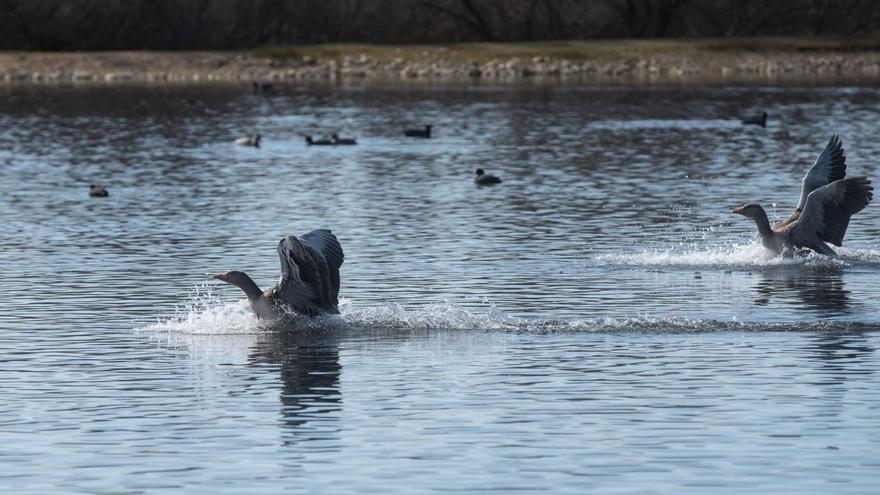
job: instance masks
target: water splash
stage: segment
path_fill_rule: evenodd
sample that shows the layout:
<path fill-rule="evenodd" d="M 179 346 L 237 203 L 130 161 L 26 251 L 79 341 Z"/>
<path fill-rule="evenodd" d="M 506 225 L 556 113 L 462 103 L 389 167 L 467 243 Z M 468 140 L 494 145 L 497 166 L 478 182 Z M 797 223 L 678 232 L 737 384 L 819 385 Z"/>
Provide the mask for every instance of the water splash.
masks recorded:
<path fill-rule="evenodd" d="M 773 256 L 762 247 L 759 242 L 746 244 L 724 245 L 708 247 L 693 244 L 655 250 L 647 250 L 637 253 L 618 253 L 595 256 L 590 260 L 598 266 L 650 266 L 687 267 L 710 267 L 751 269 L 764 267 L 793 266 L 801 266 L 816 269 L 837 269 L 849 266 L 852 261 L 880 261 L 880 252 L 870 250 L 838 248 L 839 257 L 830 257 L 811 252 L 793 257 Z"/>
<path fill-rule="evenodd" d="M 350 300 L 344 299 L 340 303 L 341 314 L 317 318 L 303 318 L 285 330 L 306 331 L 314 330 L 355 332 L 376 330 L 389 331 L 454 330 L 467 331 L 492 331 L 522 333 L 582 332 L 589 333 L 614 332 L 642 332 L 657 333 L 735 331 L 822 331 L 869 330 L 870 325 L 856 322 L 834 320 L 761 323 L 744 321 L 734 318 L 726 321 L 695 319 L 667 316 L 640 315 L 628 318 L 598 317 L 572 320 L 525 318 L 509 315 L 486 300 L 480 300 L 481 309 L 466 308 L 465 305 L 473 306 L 474 300 L 459 300 L 406 308 L 397 302 L 356 308 Z M 136 330 L 164 336 L 166 340 L 173 341 L 175 336 L 208 336 L 241 335 L 252 336 L 280 330 L 263 327 L 251 313 L 246 301 L 230 303 L 219 300 L 208 285 L 199 285 L 190 292 L 190 300 L 179 307 L 173 316 L 149 325 L 141 326 Z"/>
<path fill-rule="evenodd" d="M 141 326 L 136 329 L 158 333 L 177 333 L 211 335 L 244 334 L 251 334 L 264 332 L 256 318 L 251 311 L 246 300 L 234 302 L 224 302 L 214 292 L 211 285 L 206 282 L 191 288 L 183 303 L 177 305 L 172 316 L 160 319 L 154 323 Z"/>

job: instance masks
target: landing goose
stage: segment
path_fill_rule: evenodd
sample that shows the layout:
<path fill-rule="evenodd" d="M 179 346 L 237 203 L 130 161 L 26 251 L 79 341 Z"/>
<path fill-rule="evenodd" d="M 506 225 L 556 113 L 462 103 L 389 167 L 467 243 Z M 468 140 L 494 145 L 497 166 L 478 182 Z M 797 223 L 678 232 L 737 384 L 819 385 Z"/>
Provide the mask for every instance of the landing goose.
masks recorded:
<path fill-rule="evenodd" d="M 328 229 L 317 229 L 298 237 L 290 235 L 280 240 L 277 249 L 281 265 L 281 276 L 275 287 L 262 291 L 246 273 L 239 271 L 232 271 L 215 274 L 214 278 L 239 287 L 247 296 L 251 309 L 260 320 L 277 320 L 297 315 L 317 316 L 323 314 L 338 314 L 338 296 L 340 285 L 340 268 L 344 260 L 344 254 L 336 237 Z"/>
<path fill-rule="evenodd" d="M 404 131 L 405 137 L 430 138 L 431 138 L 431 133 L 432 125 L 425 125 L 425 130 L 417 129 L 408 129 Z"/>
<path fill-rule="evenodd" d="M 239 138 L 235 140 L 235 144 L 242 146 L 260 147 L 261 139 L 261 134 L 255 134 L 251 136 Z"/>
<path fill-rule="evenodd" d="M 771 226 L 765 211 L 759 204 L 747 203 L 731 211 L 755 220 L 763 246 L 775 255 L 795 249 L 809 249 L 821 254 L 835 255 L 834 250 L 825 243 L 841 246 L 851 216 L 865 208 L 873 198 L 871 183 L 866 176 L 846 177 L 846 158 L 841 141 L 835 133 L 802 180 L 801 195 L 793 214 Z"/>
<path fill-rule="evenodd" d="M 474 183 L 478 185 L 492 185 L 501 183 L 503 181 L 498 177 L 490 174 L 486 174 L 483 169 L 480 168 L 475 171 Z"/>

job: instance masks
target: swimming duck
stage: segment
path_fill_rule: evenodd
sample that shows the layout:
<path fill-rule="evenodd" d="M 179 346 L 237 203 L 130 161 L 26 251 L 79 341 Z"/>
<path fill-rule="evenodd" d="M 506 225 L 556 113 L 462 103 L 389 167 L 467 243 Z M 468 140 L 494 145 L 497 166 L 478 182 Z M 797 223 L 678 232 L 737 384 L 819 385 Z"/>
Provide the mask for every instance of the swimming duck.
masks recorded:
<path fill-rule="evenodd" d="M 766 127 L 768 116 L 767 112 L 762 112 L 762 114 L 756 116 L 750 117 L 743 119 L 742 124 L 745 125 L 758 125 L 762 127 Z"/>
<path fill-rule="evenodd" d="M 109 192 L 103 187 L 95 184 L 90 184 L 89 195 L 91 197 L 109 197 Z"/>
<path fill-rule="evenodd" d="M 261 134 L 256 134 L 249 137 L 245 137 L 239 138 L 235 140 L 235 144 L 242 146 L 260 147 L 261 139 Z"/>
<path fill-rule="evenodd" d="M 344 260 L 344 254 L 336 237 L 327 229 L 317 229 L 298 237 L 290 235 L 280 240 L 277 249 L 281 266 L 281 276 L 276 286 L 264 291 L 245 273 L 240 271 L 230 271 L 216 274 L 213 278 L 237 286 L 246 294 L 252 311 L 261 320 L 277 320 L 297 315 L 317 316 L 323 314 L 338 314 L 338 296 L 340 285 L 340 268 Z"/>
<path fill-rule="evenodd" d="M 431 138 L 431 131 L 432 125 L 425 125 L 425 130 L 417 129 L 408 129 L 404 131 L 405 137 L 430 138 Z"/>
<path fill-rule="evenodd" d="M 486 174 L 483 169 L 479 168 L 480 169 L 476 169 L 475 174 L 474 180 L 475 184 L 482 186 L 483 185 L 491 185 L 501 183 L 502 181 L 500 178 L 490 174 Z"/>
<path fill-rule="evenodd" d="M 803 179 L 800 198 L 793 214 L 771 226 L 765 211 L 759 204 L 747 203 L 731 211 L 752 219 L 756 223 L 763 247 L 775 255 L 791 252 L 792 248 L 799 249 L 809 249 L 824 255 L 835 255 L 834 250 L 825 243 L 841 246 L 851 216 L 865 208 L 873 198 L 871 183 L 866 176 L 846 177 L 846 159 L 841 140 L 835 133 L 830 139 L 827 145 Z"/>
<path fill-rule="evenodd" d="M 310 136 L 305 136 L 305 140 L 307 145 L 311 146 L 312 145 L 332 145 L 334 144 L 331 140 L 327 139 L 321 139 L 315 140 Z"/>
<path fill-rule="evenodd" d="M 334 145 L 356 145 L 357 143 L 355 139 L 343 138 L 339 138 L 337 134 L 331 134 L 331 143 Z"/>

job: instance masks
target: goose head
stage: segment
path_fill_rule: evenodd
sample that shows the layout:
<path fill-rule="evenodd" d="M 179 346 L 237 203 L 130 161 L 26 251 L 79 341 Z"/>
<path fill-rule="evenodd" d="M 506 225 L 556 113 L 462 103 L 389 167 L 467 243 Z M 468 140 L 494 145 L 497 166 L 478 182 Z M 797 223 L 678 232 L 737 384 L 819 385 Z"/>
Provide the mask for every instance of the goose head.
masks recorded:
<path fill-rule="evenodd" d="M 761 216 L 764 212 L 763 208 L 759 205 L 754 203 L 746 203 L 739 207 L 734 208 L 730 211 L 733 213 L 739 214 L 749 218 L 755 219 Z"/>

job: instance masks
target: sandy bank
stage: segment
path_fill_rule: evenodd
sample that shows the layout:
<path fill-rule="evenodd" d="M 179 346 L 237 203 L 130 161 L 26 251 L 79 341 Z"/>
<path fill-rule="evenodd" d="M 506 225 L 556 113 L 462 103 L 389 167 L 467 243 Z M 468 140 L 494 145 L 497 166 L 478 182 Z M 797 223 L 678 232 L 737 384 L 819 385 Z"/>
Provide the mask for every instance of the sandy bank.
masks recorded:
<path fill-rule="evenodd" d="M 757 39 L 625 41 L 600 41 L 431 45 L 421 46 L 329 45 L 267 47 L 248 51 L 224 52 L 0 52 L 0 81 L 10 84 L 35 83 L 193 83 L 271 81 L 277 82 L 371 80 L 439 81 L 494 81 L 532 78 L 563 79 L 602 82 L 615 81 L 639 83 L 699 82 L 726 81 L 784 84 L 808 80 L 830 83 L 856 80 L 880 82 L 880 40 L 774 39 Z"/>

